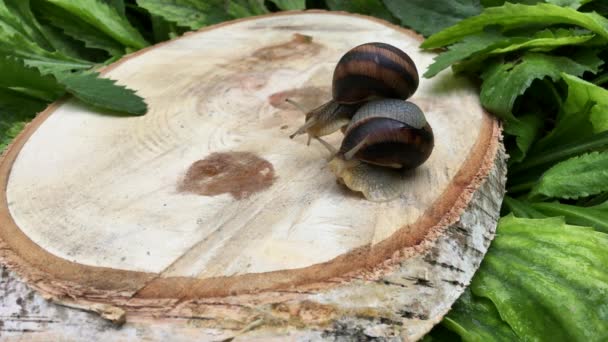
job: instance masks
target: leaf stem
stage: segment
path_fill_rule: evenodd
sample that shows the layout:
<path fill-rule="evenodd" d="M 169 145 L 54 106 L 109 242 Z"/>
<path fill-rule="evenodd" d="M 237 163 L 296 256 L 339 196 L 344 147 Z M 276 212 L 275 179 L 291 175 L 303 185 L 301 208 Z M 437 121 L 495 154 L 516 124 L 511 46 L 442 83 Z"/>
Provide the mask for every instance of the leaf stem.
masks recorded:
<path fill-rule="evenodd" d="M 599 86 L 603 84 L 608 82 L 608 73 L 604 73 L 604 74 L 599 76 L 592 81 L 594 84 Z"/>
<path fill-rule="evenodd" d="M 608 146 L 608 131 L 605 131 L 574 143 L 563 145 L 551 150 L 535 155 L 530 155 L 523 163 L 512 165 L 510 172 L 512 174 L 518 174 L 529 169 L 543 165 L 550 164 L 587 152 L 603 148 Z"/>
<path fill-rule="evenodd" d="M 543 81 L 545 84 L 549 89 L 558 105 L 558 109 L 562 107 L 563 103 L 562 97 L 557 90 L 553 82 L 548 78 L 544 78 Z"/>

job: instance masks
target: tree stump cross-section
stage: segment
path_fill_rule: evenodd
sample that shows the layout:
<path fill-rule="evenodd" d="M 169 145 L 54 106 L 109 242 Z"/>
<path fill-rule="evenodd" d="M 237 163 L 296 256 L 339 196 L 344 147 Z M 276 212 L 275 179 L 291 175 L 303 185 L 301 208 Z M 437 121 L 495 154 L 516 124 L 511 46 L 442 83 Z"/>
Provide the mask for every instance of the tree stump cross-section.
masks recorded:
<path fill-rule="evenodd" d="M 31 123 L 3 156 L 0 171 L 2 197 L 0 201 L 0 261 L 48 299 L 97 312 L 110 319 L 138 325 L 183 318 L 198 319 L 198 337 L 257 339 L 286 336 L 318 339 L 364 336 L 416 340 L 438 323 L 469 283 L 493 237 L 504 190 L 505 159 L 498 122 L 481 108 L 475 86 L 447 71 L 430 80 L 423 79 L 412 99 L 424 112 L 435 133 L 435 148 L 429 160 L 405 179 L 408 191 L 392 202 L 374 203 L 342 187 L 327 167 L 327 151 L 319 144 L 306 145 L 306 137 L 287 138 L 304 121 L 303 114 L 284 101 L 289 97 L 311 109 L 331 98 L 331 76 L 337 60 L 351 47 L 374 40 L 396 45 L 410 55 L 422 73 L 436 54 L 418 50 L 422 38 L 412 32 L 369 17 L 330 12 L 309 11 L 281 13 L 215 25 L 125 57 L 105 70 L 105 75 L 138 91 L 151 110 L 143 117 L 123 117 L 90 108 L 74 99 L 64 99 L 51 106 Z M 336 132 L 326 140 L 338 147 L 342 135 Z"/>

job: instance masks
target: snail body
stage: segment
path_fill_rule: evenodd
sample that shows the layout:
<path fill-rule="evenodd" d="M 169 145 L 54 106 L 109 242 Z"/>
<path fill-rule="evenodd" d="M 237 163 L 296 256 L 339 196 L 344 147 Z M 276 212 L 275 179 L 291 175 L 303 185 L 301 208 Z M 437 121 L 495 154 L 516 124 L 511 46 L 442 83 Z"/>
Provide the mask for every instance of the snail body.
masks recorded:
<path fill-rule="evenodd" d="M 404 190 L 403 185 L 404 170 L 414 169 L 423 163 L 429 158 L 434 146 L 434 138 L 432 130 L 420 108 L 411 102 L 394 99 L 384 99 L 369 102 L 360 108 L 345 131 L 345 137 L 339 150 L 335 152 L 334 156 L 329 165 L 339 181 L 352 190 L 362 192 L 367 199 L 374 201 L 385 201 L 393 199 L 401 194 Z"/>
<path fill-rule="evenodd" d="M 301 134 L 308 133 L 309 137 L 316 138 L 333 133 L 347 125 L 360 106 L 366 102 L 374 99 L 385 98 L 407 99 L 416 91 L 419 81 L 418 72 L 412 59 L 404 52 L 389 44 L 373 42 L 360 45 L 348 51 L 338 62 L 333 73 L 332 90 L 332 100 L 311 111 L 307 112 L 305 124 L 298 129 L 291 137 Z"/>
<path fill-rule="evenodd" d="M 306 114 L 306 120 L 304 125 L 300 127 L 297 131 L 290 136 L 290 139 L 300 134 L 308 133 L 309 139 L 309 143 L 311 138 L 316 138 L 330 134 L 348 125 L 348 124 L 360 106 L 360 104 L 340 104 L 332 100 L 314 109 Z"/>

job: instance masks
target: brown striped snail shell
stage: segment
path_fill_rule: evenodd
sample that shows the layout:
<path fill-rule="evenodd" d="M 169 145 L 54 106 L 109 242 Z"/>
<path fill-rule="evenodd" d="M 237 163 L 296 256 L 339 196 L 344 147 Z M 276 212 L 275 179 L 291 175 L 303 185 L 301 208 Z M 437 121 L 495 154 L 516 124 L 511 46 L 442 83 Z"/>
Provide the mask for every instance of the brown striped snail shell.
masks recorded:
<path fill-rule="evenodd" d="M 332 91 L 332 97 L 337 103 L 348 104 L 358 103 L 376 98 L 392 98 L 405 100 L 413 95 L 419 84 L 418 72 L 412 59 L 403 51 L 389 44 L 374 42 L 357 46 L 346 53 L 337 64 L 333 74 Z"/>
<path fill-rule="evenodd" d="M 413 103 L 395 99 L 384 99 L 369 102 L 360 108 L 348 126 L 338 154 L 349 160 L 354 158 L 367 163 L 386 167 L 412 169 L 417 167 L 427 160 L 434 146 L 434 139 L 432 130 L 420 108 Z"/>
<path fill-rule="evenodd" d="M 398 196 L 404 191 L 402 178 L 404 174 L 403 170 L 416 168 L 426 161 L 430 156 L 434 146 L 434 138 L 432 130 L 423 113 L 418 106 L 410 102 L 394 99 L 382 99 L 368 102 L 359 109 L 346 129 L 345 136 L 340 148 L 330 162 L 330 169 L 335 173 L 339 180 L 352 190 L 362 192 L 367 199 L 374 201 L 383 201 L 390 200 Z"/>
<path fill-rule="evenodd" d="M 307 112 L 305 124 L 296 131 L 291 137 L 301 134 L 308 133 L 309 137 L 317 138 L 321 136 L 330 134 L 347 125 L 350 120 L 360 106 L 367 101 L 379 98 L 385 98 L 408 99 L 416 90 L 419 83 L 418 71 L 412 59 L 403 51 L 389 44 L 375 42 L 360 45 L 350 50 L 339 60 L 334 71 L 332 86 L 332 100 L 311 111 Z"/>

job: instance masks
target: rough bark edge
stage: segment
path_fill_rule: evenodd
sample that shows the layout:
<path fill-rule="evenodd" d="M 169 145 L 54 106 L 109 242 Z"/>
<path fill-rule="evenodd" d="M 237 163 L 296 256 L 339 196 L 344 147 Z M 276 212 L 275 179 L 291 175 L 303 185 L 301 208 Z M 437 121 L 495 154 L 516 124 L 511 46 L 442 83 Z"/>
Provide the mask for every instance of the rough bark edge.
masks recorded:
<path fill-rule="evenodd" d="M 150 292 L 157 300 L 142 300 L 140 304 L 131 305 L 135 302 L 128 300 L 136 293 L 144 299 L 149 298 L 145 291 L 138 292 L 154 279 L 157 274 L 131 271 L 125 271 L 108 268 L 87 266 L 56 257 L 38 246 L 19 230 L 25 239 L 36 249 L 47 254 L 40 258 L 30 252 L 24 257 L 18 255 L 8 247 L 6 241 L 0 239 L 0 260 L 39 291 L 53 298 L 69 297 L 80 300 L 105 301 L 121 306 L 126 306 L 130 310 L 140 306 L 149 308 L 168 304 L 166 293 Z M 375 279 L 405 258 L 421 253 L 428 248 L 430 244 L 447 226 L 440 229 L 442 225 L 457 220 L 475 191 L 489 171 L 492 159 L 495 155 L 498 144 L 498 138 L 489 142 L 489 148 L 486 152 L 483 166 L 467 186 L 450 211 L 443 215 L 438 223 L 430 228 L 427 237 L 421 236 L 415 238 L 412 245 L 394 253 L 391 258 L 375 268 L 367 263 L 367 269 L 329 278 L 320 283 L 303 286 L 296 293 L 311 291 L 331 287 L 352 277 L 362 276 L 368 279 Z M 52 104 L 32 121 L 7 149 L 2 157 L 0 169 L 3 174 L 1 188 L 6 195 L 6 187 L 12 163 L 27 140 L 44 121 L 66 99 Z M 262 17 L 268 17 L 308 13 L 343 15 L 358 17 L 380 23 L 386 26 L 413 36 L 422 41 L 422 37 L 411 31 L 376 18 L 341 12 L 314 11 L 301 12 L 297 11 L 270 14 Z M 203 294 L 196 291 L 187 291 L 181 284 L 173 282 L 169 285 L 179 289 L 173 292 L 180 302 Z M 129 59 L 170 42 L 165 42 L 147 48 L 126 56 L 104 70 L 105 74 Z M 185 36 L 244 21 L 253 20 L 260 17 L 251 17 L 223 23 L 185 34 Z M 7 218 L 12 221 L 4 195 L 0 212 L 0 221 L 5 227 Z M 493 138 L 498 137 L 500 131 L 497 122 L 489 118 Z M 208 295 L 233 295 L 230 291 L 221 289 L 220 293 L 213 291 L 204 291 Z M 257 291 L 280 290 L 284 285 L 288 288 L 294 284 L 289 283 Z M 62 264 L 53 268 L 58 271 L 54 274 L 44 270 L 51 265 Z M 365 249 L 355 252 L 361 255 L 368 256 Z M 221 280 L 217 285 L 223 288 L 226 284 Z M 287 289 L 284 298 L 292 297 Z M 167 290 L 167 283 L 158 283 Z M 322 268 L 327 267 L 327 263 L 318 265 Z"/>

